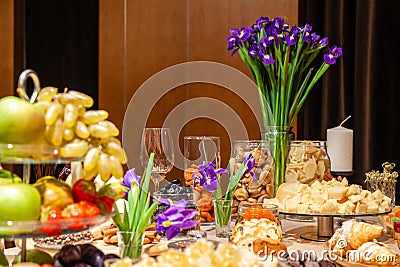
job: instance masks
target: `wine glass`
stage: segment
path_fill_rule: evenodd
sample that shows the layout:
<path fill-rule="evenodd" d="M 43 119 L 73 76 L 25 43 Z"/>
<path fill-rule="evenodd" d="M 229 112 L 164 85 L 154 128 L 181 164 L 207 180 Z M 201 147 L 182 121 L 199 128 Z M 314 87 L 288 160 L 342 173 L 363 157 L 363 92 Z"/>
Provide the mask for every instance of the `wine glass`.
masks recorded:
<path fill-rule="evenodd" d="M 142 136 L 140 150 L 140 161 L 143 168 L 146 169 L 148 164 L 150 154 L 154 152 L 154 159 L 152 169 L 152 173 L 151 178 L 155 186 L 155 192 L 159 192 L 159 184 L 161 180 L 165 178 L 167 174 L 171 171 L 174 163 L 174 156 L 173 143 L 170 130 L 169 128 L 145 128 Z"/>

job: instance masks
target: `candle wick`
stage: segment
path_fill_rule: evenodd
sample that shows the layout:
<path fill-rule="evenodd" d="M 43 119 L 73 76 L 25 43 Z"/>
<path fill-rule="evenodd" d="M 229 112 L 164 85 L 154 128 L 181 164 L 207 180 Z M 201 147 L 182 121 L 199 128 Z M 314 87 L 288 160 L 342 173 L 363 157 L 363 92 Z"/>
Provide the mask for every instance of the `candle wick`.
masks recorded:
<path fill-rule="evenodd" d="M 351 115 L 349 116 L 344 120 L 341 122 L 339 126 L 341 127 L 347 120 L 351 118 Z"/>

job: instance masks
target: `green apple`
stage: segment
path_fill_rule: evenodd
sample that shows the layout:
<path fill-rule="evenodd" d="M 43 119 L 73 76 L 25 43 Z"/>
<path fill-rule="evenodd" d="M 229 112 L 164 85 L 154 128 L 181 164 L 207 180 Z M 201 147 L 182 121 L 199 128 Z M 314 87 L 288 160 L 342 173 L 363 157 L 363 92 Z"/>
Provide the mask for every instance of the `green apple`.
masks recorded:
<path fill-rule="evenodd" d="M 27 101 L 13 96 L 8 96 L 0 99 L 0 143 L 6 143 L 23 144 L 30 143 L 42 136 L 44 136 L 45 128 L 45 121 L 44 116 L 40 109 Z"/>
<path fill-rule="evenodd" d="M 0 221 L 31 221 L 38 220 L 40 216 L 41 208 L 41 196 L 38 190 L 34 186 L 30 184 L 20 183 L 14 183 L 12 184 L 6 184 L 0 185 Z"/>

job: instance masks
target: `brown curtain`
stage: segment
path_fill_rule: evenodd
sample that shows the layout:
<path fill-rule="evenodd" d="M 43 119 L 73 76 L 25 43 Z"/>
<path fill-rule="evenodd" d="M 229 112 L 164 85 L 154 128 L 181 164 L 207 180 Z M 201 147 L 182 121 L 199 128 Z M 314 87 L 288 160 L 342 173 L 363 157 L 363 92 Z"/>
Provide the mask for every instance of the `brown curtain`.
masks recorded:
<path fill-rule="evenodd" d="M 328 0 L 324 1 L 316 0 L 302 0 L 300 4 L 299 20 L 301 25 L 307 22 L 312 25 L 314 30 L 329 38 L 331 44 L 337 44 L 343 48 L 343 55 L 339 63 L 330 68 L 318 85 L 312 92 L 299 117 L 298 139 L 321 139 L 326 140 L 326 129 L 336 126 L 349 115 L 353 116 L 350 121 L 346 122 L 345 127 L 354 129 L 354 142 L 353 165 L 356 172 L 353 183 L 363 184 L 365 173 L 371 170 L 382 170 L 381 164 L 386 161 L 396 163 L 396 171 L 400 171 L 400 143 L 397 137 L 400 125 L 398 125 L 400 85 L 400 66 L 397 62 L 400 58 L 400 50 L 396 38 L 400 32 L 398 25 L 400 1 L 392 0 Z"/>

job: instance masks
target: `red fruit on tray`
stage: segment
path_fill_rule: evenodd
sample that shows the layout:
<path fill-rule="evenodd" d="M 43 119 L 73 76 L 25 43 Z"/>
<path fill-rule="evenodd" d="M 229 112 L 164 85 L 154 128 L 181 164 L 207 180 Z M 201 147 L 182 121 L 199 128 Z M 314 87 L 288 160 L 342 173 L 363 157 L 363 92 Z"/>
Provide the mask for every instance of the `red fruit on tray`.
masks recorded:
<path fill-rule="evenodd" d="M 82 230 L 84 229 L 84 225 L 81 223 L 79 221 L 80 218 L 84 218 L 85 217 L 85 213 L 84 206 L 83 206 L 78 203 L 74 203 L 70 204 L 62 210 L 62 216 L 65 218 L 75 219 L 74 222 L 68 225 L 68 228 L 76 230 Z"/>
<path fill-rule="evenodd" d="M 81 178 L 74 183 L 72 187 L 72 192 L 73 198 L 75 202 L 78 202 L 82 200 L 93 202 L 94 202 L 97 196 L 96 186 L 95 185 L 94 181 L 90 180 L 86 180 Z"/>
<path fill-rule="evenodd" d="M 85 217 L 85 213 L 84 206 L 83 206 L 78 203 L 73 203 L 71 204 L 70 204 L 62 210 L 62 216 L 65 218 L 83 218 Z"/>
<path fill-rule="evenodd" d="M 111 198 L 104 196 L 99 196 L 95 201 L 95 202 L 100 209 L 100 213 L 103 214 L 111 213 L 113 209 L 113 206 L 115 202 L 115 200 Z"/>
<path fill-rule="evenodd" d="M 85 213 L 85 217 L 94 217 L 99 215 L 100 213 L 100 209 L 97 205 L 93 203 L 88 201 L 82 200 L 81 202 L 80 200 L 78 204 L 82 206 L 84 209 Z"/>
<path fill-rule="evenodd" d="M 41 226 L 41 230 L 46 234 L 50 236 L 60 235 L 61 233 L 61 226 L 59 226 L 56 222 L 63 218 L 62 215 L 62 211 L 59 207 L 52 205 L 54 206 L 49 206 L 44 208 L 41 213 L 41 220 L 42 222 L 46 222 L 42 228 Z"/>

